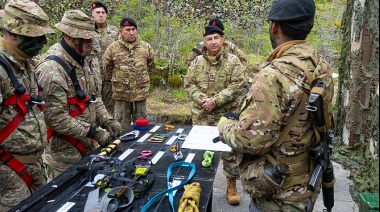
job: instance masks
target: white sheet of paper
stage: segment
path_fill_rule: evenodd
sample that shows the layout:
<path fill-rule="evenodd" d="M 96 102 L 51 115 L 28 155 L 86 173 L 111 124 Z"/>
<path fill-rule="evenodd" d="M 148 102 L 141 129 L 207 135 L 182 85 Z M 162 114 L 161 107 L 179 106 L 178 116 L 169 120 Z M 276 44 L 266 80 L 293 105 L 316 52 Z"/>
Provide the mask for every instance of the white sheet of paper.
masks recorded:
<path fill-rule="evenodd" d="M 214 144 L 212 140 L 216 137 L 220 135 L 219 134 L 217 127 L 213 126 L 206 126 L 194 125 L 188 135 L 181 148 L 196 149 L 204 150 L 217 151 L 231 151 L 231 148 L 227 145 L 221 142 L 222 141 L 215 143 Z"/>

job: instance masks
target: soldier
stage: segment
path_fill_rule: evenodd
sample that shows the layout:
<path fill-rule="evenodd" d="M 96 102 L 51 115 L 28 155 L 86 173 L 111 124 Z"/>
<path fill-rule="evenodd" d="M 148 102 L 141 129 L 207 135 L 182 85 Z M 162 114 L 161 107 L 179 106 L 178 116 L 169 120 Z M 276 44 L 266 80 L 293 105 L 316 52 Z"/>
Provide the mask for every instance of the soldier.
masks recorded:
<path fill-rule="evenodd" d="M 202 55 L 196 57 L 191 64 L 185 77 L 185 88 L 190 98 L 193 102 L 192 111 L 192 125 L 207 125 L 216 126 L 220 116 L 227 111 L 238 111 L 240 103 L 238 99 L 241 95 L 240 92 L 245 81 L 245 68 L 236 55 L 229 53 L 229 45 L 225 41 L 223 37 L 224 33 L 219 27 L 209 25 L 204 28 L 204 46 L 202 49 Z M 236 189 L 236 179 L 240 176 L 235 161 L 233 152 L 226 153 L 222 156 L 224 167 L 224 173 L 227 178 L 227 188 L 226 195 L 230 204 L 235 205 L 240 203 L 240 197 Z"/>
<path fill-rule="evenodd" d="M 228 40 L 224 39 L 224 42 L 228 45 L 229 53 L 236 55 L 240 59 L 241 63 L 245 66 L 247 65 L 247 59 L 243 51 L 242 51 L 232 42 Z M 188 58 L 186 61 L 186 65 L 189 67 L 191 63 L 197 56 L 202 55 L 202 51 L 204 44 L 203 40 L 202 42 L 197 43 L 193 48 L 191 52 L 189 53 Z M 216 18 L 209 21 L 209 25 L 215 26 L 220 28 L 223 32 L 224 30 L 224 24 L 218 19 Z"/>
<path fill-rule="evenodd" d="M 331 98 L 333 94 L 332 77 L 332 70 L 322 57 L 318 57 L 316 50 L 310 43 L 305 40 L 314 25 L 315 5 L 313 0 L 280 0 L 272 5 L 269 16 L 270 25 L 269 29 L 272 46 L 274 50 L 268 58 L 268 63 L 256 76 L 242 106 L 237 120 L 229 119 L 223 116 L 218 124 L 221 140 L 237 152 L 237 157 L 244 189 L 251 195 L 250 211 L 258 212 L 263 211 L 308 211 L 312 210 L 310 199 L 311 193 L 308 189 L 308 184 L 310 180 L 310 168 L 309 150 L 316 141 L 316 137 L 313 127 L 313 123 L 306 108 L 310 85 L 314 79 L 324 77 L 330 89 L 326 89 L 326 103 L 331 107 Z M 284 176 L 275 177 L 267 174 L 273 171 L 273 167 L 277 164 L 285 164 L 287 168 Z"/>
<path fill-rule="evenodd" d="M 107 144 L 111 137 L 117 136 L 120 132 L 120 125 L 107 111 L 101 99 L 97 98 L 100 93 L 100 79 L 98 75 L 99 72 L 97 63 L 90 65 L 88 59 L 92 49 L 94 47 L 93 42 L 97 34 L 95 30 L 93 19 L 89 17 L 79 10 L 70 10 L 65 12 L 61 22 L 54 26 L 62 32 L 63 36 L 61 41 L 53 45 L 46 53 L 42 55 L 36 70 L 38 75 L 39 83 L 44 87 L 43 96 L 46 100 L 45 119 L 48 129 L 48 136 L 49 142 L 45 152 L 44 162 L 47 169 L 48 176 L 50 180 L 56 177 L 71 165 L 79 160 L 85 155 L 90 153 L 98 147 L 98 143 L 102 145 Z"/>
<path fill-rule="evenodd" d="M 146 100 L 149 94 L 149 90 L 150 82 L 149 73 L 155 70 L 155 53 L 152 47 L 147 43 L 141 40 L 137 35 L 137 25 L 135 21 L 128 17 L 126 17 L 121 20 L 119 33 L 121 35 L 118 40 L 109 45 L 103 57 L 103 65 L 105 76 L 105 78 L 111 79 L 112 84 L 113 98 L 116 100 L 114 118 L 120 121 L 123 128 L 125 128 L 131 125 L 131 121 L 134 121 L 139 118 L 146 118 Z"/>
<path fill-rule="evenodd" d="M 45 35 L 49 33 L 54 33 L 53 29 L 49 27 L 48 22 L 49 18 L 37 4 L 28 0 L 10 0 L 5 6 L 4 10 L 0 10 L 0 27 L 2 30 L 2 37 L 0 37 L 0 159 L 2 162 L 0 165 L 0 211 L 7 211 L 27 197 L 32 193 L 46 184 L 46 180 L 45 171 L 41 155 L 46 144 L 46 126 L 44 120 L 43 113 L 39 110 L 43 109 L 43 101 L 39 94 L 40 88 L 37 83 L 35 75 L 34 69 L 30 63 L 32 57 L 37 55 L 47 41 Z"/>
<path fill-rule="evenodd" d="M 102 99 L 107 110 L 113 116 L 114 110 L 115 101 L 112 97 L 112 90 L 111 79 L 105 78 L 105 76 L 102 72 L 103 70 L 101 62 L 102 61 L 102 57 L 105 51 L 110 44 L 118 39 L 118 29 L 116 26 L 108 24 L 107 21 L 108 12 L 107 8 L 103 3 L 99 2 L 95 2 L 91 4 L 92 17 L 93 17 L 95 21 L 95 27 L 98 33 L 97 40 L 98 44 L 100 47 L 101 51 L 96 53 L 96 57 L 97 56 L 100 63 L 100 67 L 102 83 L 101 93 Z"/>

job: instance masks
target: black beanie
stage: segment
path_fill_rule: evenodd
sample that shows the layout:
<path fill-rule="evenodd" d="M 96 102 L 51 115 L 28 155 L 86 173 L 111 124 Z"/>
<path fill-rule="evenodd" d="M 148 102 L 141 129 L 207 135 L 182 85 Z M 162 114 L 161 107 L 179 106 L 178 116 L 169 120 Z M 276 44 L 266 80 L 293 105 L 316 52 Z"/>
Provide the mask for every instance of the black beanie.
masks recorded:
<path fill-rule="evenodd" d="M 219 27 L 223 32 L 224 30 L 224 25 L 219 19 L 215 18 L 215 19 L 210 20 L 209 25 L 215 26 Z"/>
<path fill-rule="evenodd" d="M 224 32 L 218 27 L 211 25 L 207 26 L 204 29 L 203 36 L 205 36 L 217 33 L 223 36 L 224 34 Z"/>
<path fill-rule="evenodd" d="M 106 13 L 108 14 L 108 12 L 107 8 L 103 3 L 99 2 L 94 2 L 93 4 L 92 2 L 91 9 L 92 11 L 93 9 L 103 7 L 104 8 Z"/>
<path fill-rule="evenodd" d="M 122 19 L 120 23 L 120 27 L 129 26 L 134 26 L 137 30 L 137 25 L 135 21 L 132 19 L 128 17 L 126 17 Z"/>

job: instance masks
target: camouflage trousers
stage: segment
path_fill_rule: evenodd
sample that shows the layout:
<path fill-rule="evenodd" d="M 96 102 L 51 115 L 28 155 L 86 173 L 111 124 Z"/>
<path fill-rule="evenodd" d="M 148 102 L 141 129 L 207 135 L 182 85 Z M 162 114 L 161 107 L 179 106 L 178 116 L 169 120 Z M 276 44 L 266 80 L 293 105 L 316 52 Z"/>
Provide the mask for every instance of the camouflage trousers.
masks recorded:
<path fill-rule="evenodd" d="M 131 124 L 133 122 L 140 118 L 146 118 L 147 114 L 146 109 L 146 100 L 144 100 L 132 102 L 120 100 L 116 100 L 115 102 L 115 106 L 114 119 L 120 122 L 121 124 L 122 129 L 127 129 Z"/>
<path fill-rule="evenodd" d="M 115 101 L 112 97 L 112 85 L 111 81 L 103 81 L 102 85 L 102 89 L 101 94 L 102 100 L 106 108 L 110 115 L 114 113 Z"/>
<path fill-rule="evenodd" d="M 273 199 L 263 198 L 261 199 L 251 199 L 251 203 L 249 207 L 250 208 L 250 212 L 298 212 L 304 212 L 306 211 L 308 199 L 302 201 L 296 202 L 285 201 Z"/>
<path fill-rule="evenodd" d="M 30 188 L 28 188 L 22 178 L 9 167 L 1 162 L 0 167 L 0 190 L 1 195 L 0 198 L 0 212 L 7 211 L 20 202 L 28 197 L 32 193 L 36 191 L 47 183 L 45 172 L 45 170 L 41 156 L 36 163 L 32 164 L 24 164 L 29 166 L 27 170 L 32 178 L 32 184 Z"/>
<path fill-rule="evenodd" d="M 240 177 L 239 170 L 239 168 L 236 160 L 235 153 L 232 149 L 230 152 L 223 152 L 221 157 L 223 162 L 223 172 L 225 176 L 229 178 L 236 179 Z M 217 126 L 217 122 L 218 123 L 220 118 L 224 112 L 224 110 L 222 114 L 221 112 L 221 115 L 217 114 L 213 114 L 205 115 L 202 116 L 193 114 L 192 119 L 193 126 L 194 125 L 213 126 Z"/>

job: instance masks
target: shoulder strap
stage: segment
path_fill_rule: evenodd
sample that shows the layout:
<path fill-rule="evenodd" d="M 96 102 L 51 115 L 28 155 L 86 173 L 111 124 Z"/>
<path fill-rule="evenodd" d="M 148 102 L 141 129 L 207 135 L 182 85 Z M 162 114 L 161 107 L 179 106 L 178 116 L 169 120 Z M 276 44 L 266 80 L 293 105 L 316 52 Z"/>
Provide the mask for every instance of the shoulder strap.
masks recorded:
<path fill-rule="evenodd" d="M 202 55 L 201 49 L 202 51 L 203 45 L 201 43 L 197 43 L 196 46 L 191 50 L 194 52 L 198 54 L 198 55 Z"/>
<path fill-rule="evenodd" d="M 230 53 L 232 53 L 233 54 L 235 46 L 236 45 L 232 42 L 230 42 L 231 46 L 230 44 Z"/>
<path fill-rule="evenodd" d="M 86 98 L 86 96 L 84 92 L 81 88 L 78 80 L 76 75 L 75 66 L 71 69 L 67 66 L 67 65 L 62 59 L 55 55 L 51 55 L 46 58 L 47 59 L 54 60 L 62 66 L 66 72 L 70 77 L 73 83 L 75 90 L 77 99 L 80 101 L 81 101 Z"/>
<path fill-rule="evenodd" d="M 3 67 L 11 81 L 15 89 L 15 92 L 20 95 L 25 93 L 26 91 L 25 87 L 19 83 L 19 82 L 15 76 L 8 62 L 2 57 L 0 57 L 0 65 Z"/>
<path fill-rule="evenodd" d="M 191 50 L 199 55 L 203 55 L 202 54 L 198 49 L 194 48 Z"/>
<path fill-rule="evenodd" d="M 295 112 L 289 120 L 287 124 L 283 130 L 280 133 L 274 146 L 277 148 L 279 147 L 296 122 L 298 118 L 303 107 L 308 99 L 308 95 L 304 92 L 300 103 Z M 309 69 L 304 65 L 298 61 L 297 62 L 295 61 L 299 59 L 295 59 L 292 57 L 283 57 L 299 67 L 299 68 L 303 70 L 307 78 L 310 85 L 313 83 L 313 77 L 311 74 Z M 270 154 L 267 153 L 264 155 L 268 161 L 274 165 L 278 165 L 278 161 L 273 158 Z"/>

